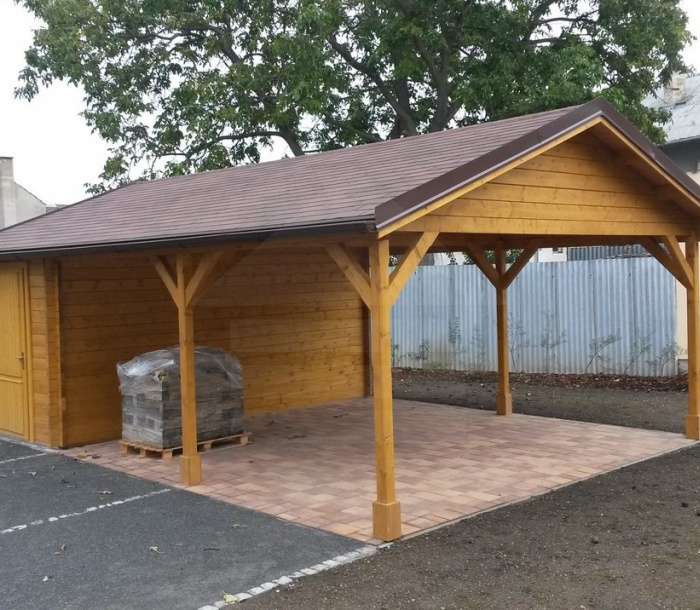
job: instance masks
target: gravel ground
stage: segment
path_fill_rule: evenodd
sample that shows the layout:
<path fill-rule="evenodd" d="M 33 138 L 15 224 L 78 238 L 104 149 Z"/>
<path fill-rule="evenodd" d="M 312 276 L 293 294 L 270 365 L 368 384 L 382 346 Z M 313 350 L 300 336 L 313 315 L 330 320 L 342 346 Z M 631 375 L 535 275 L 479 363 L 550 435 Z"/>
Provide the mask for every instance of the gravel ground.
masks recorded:
<path fill-rule="evenodd" d="M 369 559 L 298 581 L 293 585 L 245 603 L 249 609 L 401 610 L 406 609 L 507 609 L 588 610 L 700 609 L 700 444 L 687 449 L 620 470 L 396 544 Z M 542 386 L 521 380 L 513 385 L 514 407 L 518 412 L 682 432 L 687 395 L 681 391 L 651 391 L 647 389 L 604 389 L 563 383 L 564 387 Z M 398 371 L 394 381 L 396 397 L 493 409 L 495 387 L 488 377 L 465 379 L 446 375 Z"/>

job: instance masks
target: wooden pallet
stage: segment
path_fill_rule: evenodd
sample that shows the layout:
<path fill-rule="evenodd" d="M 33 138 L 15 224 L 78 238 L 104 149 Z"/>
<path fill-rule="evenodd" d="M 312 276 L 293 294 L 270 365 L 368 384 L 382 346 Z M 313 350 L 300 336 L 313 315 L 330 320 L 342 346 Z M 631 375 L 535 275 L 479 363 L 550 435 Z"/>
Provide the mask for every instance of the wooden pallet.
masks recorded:
<path fill-rule="evenodd" d="M 182 450 L 182 446 L 170 448 L 162 448 L 146 444 L 127 441 L 121 441 L 121 454 L 138 453 L 141 458 L 160 455 L 163 460 L 173 460 L 173 453 L 180 453 Z M 251 432 L 245 432 L 240 434 L 231 436 L 208 440 L 199 442 L 197 446 L 199 452 L 207 452 L 211 450 L 214 445 L 227 444 L 241 446 L 246 445 L 250 442 L 251 436 Z"/>

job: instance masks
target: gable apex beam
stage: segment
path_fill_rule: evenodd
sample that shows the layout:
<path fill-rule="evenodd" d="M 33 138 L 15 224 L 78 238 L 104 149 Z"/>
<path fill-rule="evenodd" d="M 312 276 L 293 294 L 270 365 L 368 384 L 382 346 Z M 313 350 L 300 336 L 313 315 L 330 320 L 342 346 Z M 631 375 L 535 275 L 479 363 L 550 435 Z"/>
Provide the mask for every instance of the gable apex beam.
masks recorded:
<path fill-rule="evenodd" d="M 390 275 L 389 300 L 390 305 L 393 305 L 404 287 L 419 264 L 437 238 L 439 234 L 438 232 L 423 232 L 406 251 L 400 262 Z"/>
<path fill-rule="evenodd" d="M 330 244 L 326 246 L 326 250 L 329 255 L 336 263 L 340 269 L 353 286 L 366 306 L 371 309 L 371 289 L 370 278 L 368 274 L 352 253 L 344 246 L 340 244 Z"/>

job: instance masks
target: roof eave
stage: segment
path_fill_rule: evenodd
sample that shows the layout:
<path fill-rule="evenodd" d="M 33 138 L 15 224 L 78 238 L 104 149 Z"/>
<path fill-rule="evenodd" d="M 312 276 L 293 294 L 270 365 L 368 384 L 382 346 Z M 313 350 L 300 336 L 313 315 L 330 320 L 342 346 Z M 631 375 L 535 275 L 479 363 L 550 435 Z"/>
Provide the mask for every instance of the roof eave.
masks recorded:
<path fill-rule="evenodd" d="M 345 234 L 369 234 L 376 233 L 376 226 L 371 218 L 344 220 L 334 222 L 303 225 L 273 229 L 212 233 L 173 237 L 153 238 L 114 243 L 97 243 L 72 246 L 37 248 L 4 251 L 0 250 L 0 261 L 25 260 L 35 258 L 52 258 L 71 255 L 117 253 L 212 246 L 255 241 L 281 240 L 302 237 L 319 237 L 324 235 Z"/>

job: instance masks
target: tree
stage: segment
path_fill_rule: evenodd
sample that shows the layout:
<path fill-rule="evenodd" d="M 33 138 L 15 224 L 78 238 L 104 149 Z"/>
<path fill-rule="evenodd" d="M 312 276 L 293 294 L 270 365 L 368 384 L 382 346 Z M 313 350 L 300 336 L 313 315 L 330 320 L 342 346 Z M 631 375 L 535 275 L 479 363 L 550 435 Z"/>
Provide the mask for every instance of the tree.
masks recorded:
<path fill-rule="evenodd" d="M 293 155 L 407 136 L 580 103 L 602 94 L 656 140 L 662 136 L 657 124 L 665 115 L 641 106 L 644 96 L 684 67 L 679 54 L 691 38 L 677 0 L 244 0 L 18 0 L 44 22 L 28 51 L 16 95 L 32 100 L 42 87 L 60 79 L 82 86 L 85 92 L 84 119 L 112 148 L 97 190 L 135 178 L 135 166 L 146 179 L 161 174 L 172 175 L 258 161 L 263 148 L 282 141 Z"/>

